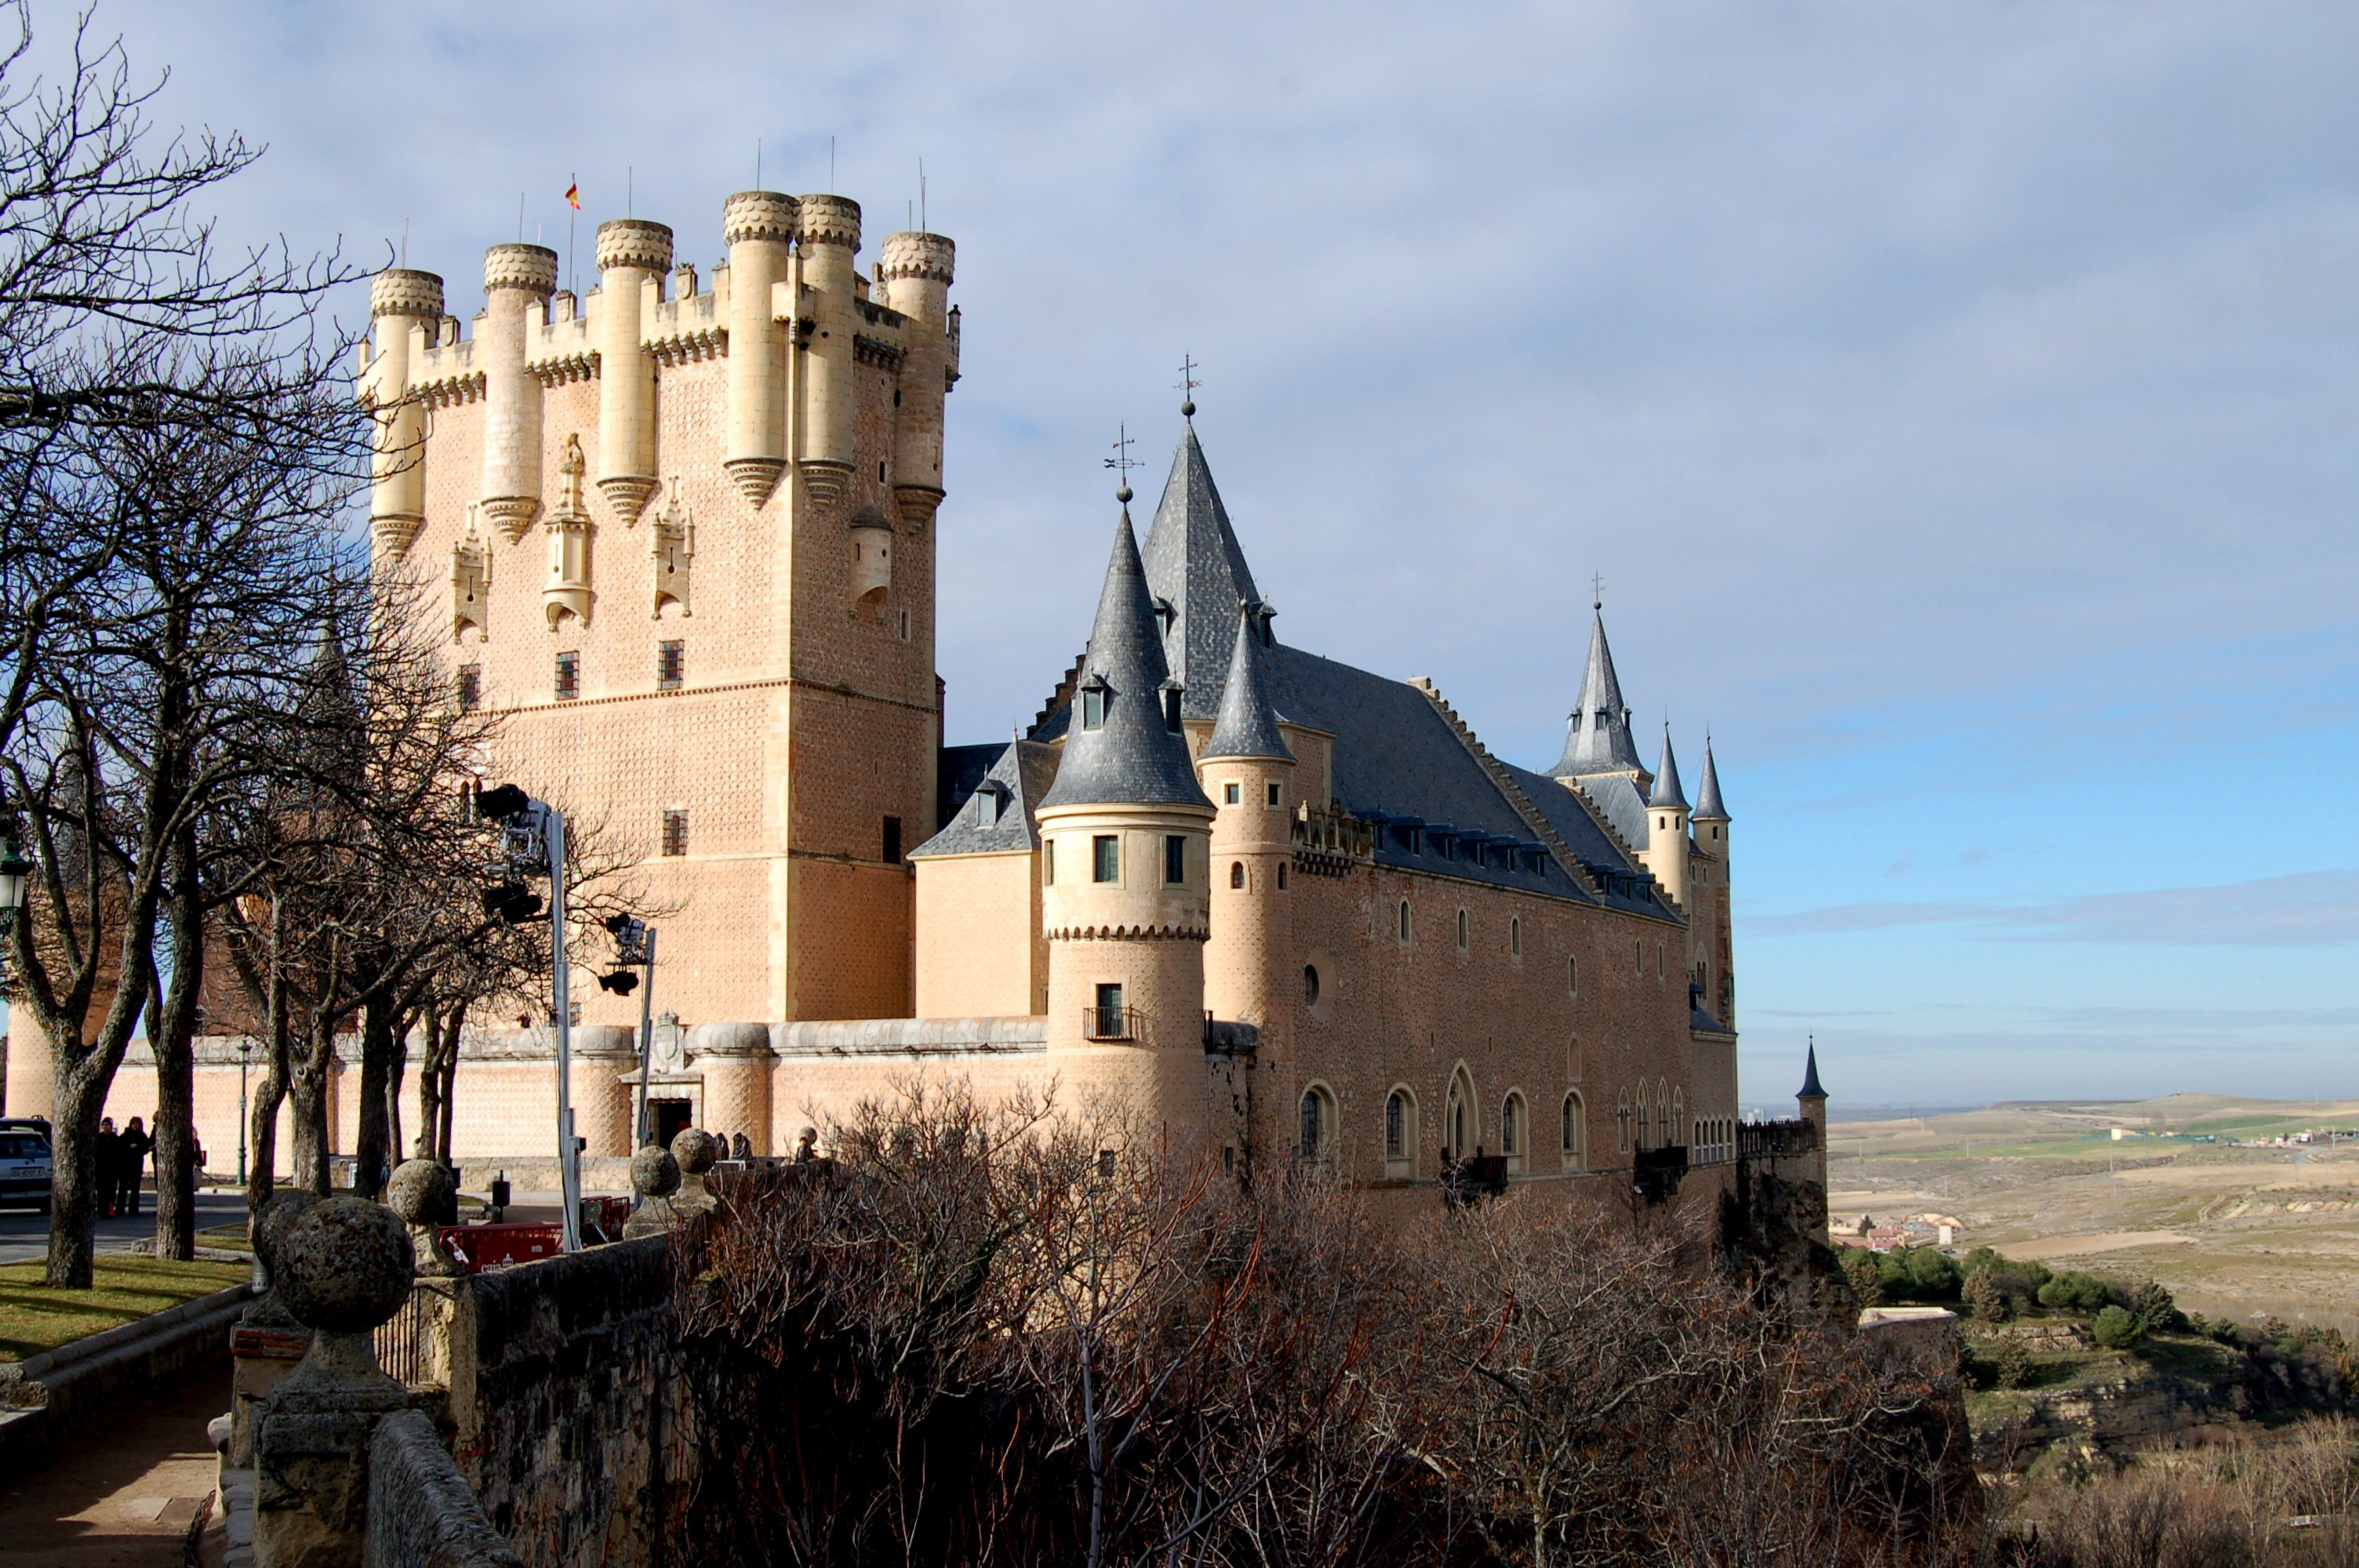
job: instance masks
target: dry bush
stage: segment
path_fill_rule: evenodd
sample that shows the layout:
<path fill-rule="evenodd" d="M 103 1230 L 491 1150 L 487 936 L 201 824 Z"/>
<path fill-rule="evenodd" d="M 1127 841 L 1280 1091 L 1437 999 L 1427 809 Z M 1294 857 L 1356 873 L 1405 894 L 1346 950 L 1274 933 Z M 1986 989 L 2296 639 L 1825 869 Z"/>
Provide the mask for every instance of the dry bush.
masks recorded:
<path fill-rule="evenodd" d="M 1578 1215 L 1556 1195 L 1518 1195 L 1468 1213 L 1379 1217 L 1363 1197 L 1312 1177 L 1265 1182 L 1252 1191 L 1158 1151 L 1114 1116 L 1055 1114 L 1046 1100 L 984 1111 L 962 1091 L 915 1091 L 832 1130 L 833 1162 L 725 1177 L 712 1224 L 679 1238 L 679 1311 L 696 1480 L 680 1510 L 691 1562 L 769 1564 L 1571 1564 L 1927 1563 L 1965 1561 L 1979 1525 L 1954 1379 L 1880 1359 L 1716 1271 L 1702 1237 L 1626 1213 Z"/>

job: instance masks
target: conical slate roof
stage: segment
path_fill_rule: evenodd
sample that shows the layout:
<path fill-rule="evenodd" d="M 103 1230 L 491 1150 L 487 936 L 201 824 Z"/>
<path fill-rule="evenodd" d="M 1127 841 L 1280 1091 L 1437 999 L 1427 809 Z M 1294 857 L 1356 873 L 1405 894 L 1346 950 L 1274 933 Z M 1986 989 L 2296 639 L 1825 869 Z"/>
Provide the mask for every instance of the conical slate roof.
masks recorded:
<path fill-rule="evenodd" d="M 1142 552 L 1146 576 L 1151 599 L 1169 605 L 1172 617 L 1161 638 L 1167 666 L 1182 683 L 1182 714 L 1189 719 L 1214 718 L 1229 665 L 1234 618 L 1239 602 L 1260 600 L 1190 421 L 1185 427 Z"/>
<path fill-rule="evenodd" d="M 1698 822 L 1728 822 L 1730 818 L 1723 802 L 1711 741 L 1707 736 L 1703 776 L 1693 817 Z"/>
<path fill-rule="evenodd" d="M 1040 804 L 1041 808 L 1091 804 L 1167 805 L 1210 806 L 1199 785 L 1184 736 L 1166 724 L 1163 696 L 1169 674 L 1132 524 L 1125 507 L 1117 530 L 1057 776 Z M 1080 712 L 1093 689 L 1103 693 L 1103 719 L 1098 729 L 1086 728 Z"/>
<path fill-rule="evenodd" d="M 1647 804 L 1652 808 L 1686 810 L 1688 806 L 1678 773 L 1670 733 L 1667 724 L 1664 733 L 1659 762 Z"/>
<path fill-rule="evenodd" d="M 1814 1042 L 1809 1050 L 1806 1061 L 1806 1074 L 1804 1083 L 1798 1093 L 1798 1098 L 1827 1098 L 1827 1095 L 1821 1086 L 1815 1061 Z"/>
<path fill-rule="evenodd" d="M 1629 711 L 1621 692 L 1600 613 L 1595 617 L 1578 708 L 1572 715 L 1564 752 L 1549 773 L 1560 778 L 1614 772 L 1644 773 L 1629 727 Z"/>
<path fill-rule="evenodd" d="M 1204 748 L 1203 757 L 1291 759 L 1292 755 L 1278 729 L 1277 718 L 1270 704 L 1261 664 L 1261 622 L 1256 606 L 1248 602 L 1239 608 L 1236 633 L 1215 726 Z"/>

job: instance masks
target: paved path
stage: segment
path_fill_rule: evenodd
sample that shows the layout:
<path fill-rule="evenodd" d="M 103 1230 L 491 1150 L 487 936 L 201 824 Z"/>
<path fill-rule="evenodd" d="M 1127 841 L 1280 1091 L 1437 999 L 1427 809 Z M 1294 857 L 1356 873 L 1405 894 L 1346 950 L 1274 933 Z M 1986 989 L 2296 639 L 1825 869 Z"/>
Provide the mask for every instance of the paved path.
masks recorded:
<path fill-rule="evenodd" d="M 49 1217 L 22 1209 L 0 1210 L 0 1265 L 46 1258 Z M 142 1194 L 140 1215 L 97 1222 L 95 1231 L 98 1251 L 126 1251 L 137 1241 L 155 1235 L 154 1193 Z M 197 1193 L 198 1229 L 244 1221 L 246 1201 L 243 1190 L 204 1191 Z"/>
<path fill-rule="evenodd" d="M 28 1475 L 0 1476 L 0 1565 L 38 1564 L 49 1568 L 179 1568 L 189 1524 L 215 1487 L 217 1460 L 204 1428 L 229 1406 L 228 1372 L 224 1367 L 201 1374 L 144 1405 L 134 1405 L 74 1434 L 56 1448 L 49 1464 Z M 220 1528 L 217 1517 L 210 1523 L 206 1562 L 218 1562 Z"/>

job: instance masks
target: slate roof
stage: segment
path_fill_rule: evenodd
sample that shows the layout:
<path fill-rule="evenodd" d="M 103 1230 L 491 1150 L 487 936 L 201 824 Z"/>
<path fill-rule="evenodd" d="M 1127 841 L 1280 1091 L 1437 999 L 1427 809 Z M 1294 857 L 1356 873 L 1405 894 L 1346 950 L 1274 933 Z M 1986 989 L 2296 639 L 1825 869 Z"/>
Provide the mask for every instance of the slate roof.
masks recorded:
<path fill-rule="evenodd" d="M 1680 779 L 1669 729 L 1666 724 L 1658 772 L 1647 804 L 1651 807 L 1684 810 L 1688 807 Z"/>
<path fill-rule="evenodd" d="M 943 750 L 945 789 L 955 789 L 954 777 L 972 773 L 963 789 L 959 791 L 955 809 L 940 832 L 909 853 L 909 859 L 1036 849 L 1039 843 L 1035 808 L 1050 785 L 1059 765 L 1056 748 L 1021 740 Z M 995 823 L 984 821 L 985 794 L 998 794 L 1001 802 Z"/>
<path fill-rule="evenodd" d="M 1572 780 L 1555 779 L 1550 781 L 1560 792 L 1571 788 L 1579 788 L 1633 850 L 1646 849 L 1651 842 L 1651 822 L 1645 795 L 1641 793 L 1636 778 L 1629 773 L 1614 773 L 1591 775 Z"/>
<path fill-rule="evenodd" d="M 1186 425 L 1142 551 L 1149 594 L 1172 614 L 1161 641 L 1168 671 L 1183 683 L 1182 713 L 1188 719 L 1212 719 L 1216 714 L 1230 662 L 1234 625 L 1241 602 L 1261 600 L 1190 422 Z"/>
<path fill-rule="evenodd" d="M 1806 1060 L 1806 1079 L 1798 1093 L 1798 1098 L 1815 1098 L 1822 1099 L 1828 1098 L 1821 1086 L 1815 1058 L 1814 1042 L 1809 1049 Z"/>
<path fill-rule="evenodd" d="M 1726 822 L 1731 820 L 1723 805 L 1711 741 L 1707 735 L 1702 780 L 1693 817 L 1698 822 Z"/>
<path fill-rule="evenodd" d="M 1125 506 L 1117 526 L 1076 701 L 1085 700 L 1093 686 L 1104 692 L 1104 722 L 1095 730 L 1075 726 L 1068 735 L 1057 775 L 1041 806 L 1097 804 L 1211 806 L 1199 785 L 1185 738 L 1166 722 L 1164 690 L 1169 675 L 1133 528 Z"/>
<path fill-rule="evenodd" d="M 1571 718 L 1565 749 L 1550 774 L 1564 777 L 1617 771 L 1645 773 L 1629 727 L 1629 709 L 1623 697 L 1602 621 L 1602 611 L 1596 612 L 1578 705 Z"/>
<path fill-rule="evenodd" d="M 1246 758 L 1291 759 L 1292 755 L 1279 730 L 1277 716 L 1271 708 L 1261 666 L 1261 650 L 1267 625 L 1254 604 L 1242 605 L 1236 618 L 1236 631 L 1217 719 L 1201 754 L 1202 758 Z"/>

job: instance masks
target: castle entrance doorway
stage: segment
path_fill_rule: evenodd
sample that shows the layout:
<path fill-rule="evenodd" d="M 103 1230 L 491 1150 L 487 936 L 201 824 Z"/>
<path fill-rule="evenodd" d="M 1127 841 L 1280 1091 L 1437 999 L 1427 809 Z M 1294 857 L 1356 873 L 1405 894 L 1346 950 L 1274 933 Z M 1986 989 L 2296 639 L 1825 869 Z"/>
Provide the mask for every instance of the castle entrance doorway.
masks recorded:
<path fill-rule="evenodd" d="M 648 1104 L 653 1127 L 653 1141 L 657 1145 L 668 1148 L 676 1135 L 691 1126 L 691 1102 L 687 1099 L 652 1099 Z"/>

